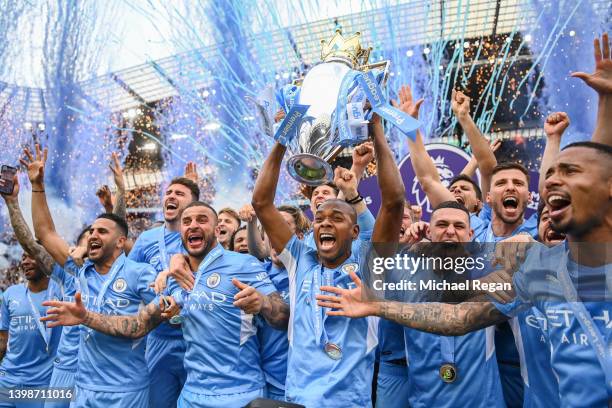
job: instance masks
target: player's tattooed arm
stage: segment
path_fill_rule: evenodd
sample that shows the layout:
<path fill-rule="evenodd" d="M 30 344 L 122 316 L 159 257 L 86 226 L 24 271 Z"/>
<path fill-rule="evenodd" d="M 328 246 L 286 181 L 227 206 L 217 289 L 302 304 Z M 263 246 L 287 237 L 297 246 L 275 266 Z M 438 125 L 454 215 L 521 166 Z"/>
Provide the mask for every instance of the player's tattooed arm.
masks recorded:
<path fill-rule="evenodd" d="M 137 315 L 127 316 L 111 316 L 88 311 L 84 319 L 83 324 L 97 331 L 113 336 L 131 338 L 135 339 L 143 337 L 156 327 L 163 321 L 159 305 L 154 302 L 150 302 L 146 307 L 141 309 Z"/>
<path fill-rule="evenodd" d="M 287 330 L 290 313 L 289 305 L 282 299 L 278 292 L 274 292 L 271 294 L 264 297 L 263 304 L 260 313 L 269 325 L 278 330 Z"/>
<path fill-rule="evenodd" d="M 87 310 L 82 302 L 80 292 L 75 295 L 75 302 L 49 301 L 43 303 L 43 305 L 49 307 L 47 315 L 40 320 L 48 322 L 47 327 L 83 325 L 87 326 L 97 331 L 113 336 L 137 339 L 144 336 L 160 324 L 166 318 L 165 309 L 159 304 L 152 302 L 140 310 L 137 315 L 123 316 L 113 316 L 97 313 Z M 169 304 L 169 309 L 176 305 L 175 301 L 170 297 L 165 297 Z M 159 302 L 163 304 L 161 298 Z"/>
<path fill-rule="evenodd" d="M 1 331 L 0 332 L 0 362 L 4 357 L 5 355 L 7 350 L 8 338 L 8 332 L 7 330 L 3 330 Z"/>
<path fill-rule="evenodd" d="M 368 316 L 377 316 L 414 329 L 447 336 L 459 336 L 492 325 L 505 321 L 509 318 L 500 312 L 483 296 L 471 299 L 471 301 L 457 304 L 441 303 L 405 303 L 389 301 L 380 301 L 370 298 L 360 279 L 354 272 L 350 272 L 351 278 L 355 284 L 354 288 L 348 289 L 332 286 L 321 286 L 322 294 L 316 296 L 319 306 L 331 309 L 325 313 L 331 316 L 341 316 L 353 318 L 360 318 Z M 331 295 L 323 294 L 328 291 Z"/>
<path fill-rule="evenodd" d="M 509 318 L 502 313 L 490 302 L 484 301 L 482 302 L 468 302 L 457 304 L 435 303 L 424 303 L 414 304 L 395 302 L 380 302 L 378 316 L 393 321 L 404 326 L 431 333 L 449 336 L 459 336 L 505 321 Z"/>
<path fill-rule="evenodd" d="M 21 211 L 17 197 L 19 189 L 18 178 L 15 176 L 15 186 L 13 194 L 3 196 L 5 200 L 9 214 L 11 225 L 18 241 L 24 251 L 34 258 L 44 273 L 48 276 L 51 274 L 54 264 L 54 260 L 44 248 L 44 247 L 36 242 L 33 235 L 26 222 Z"/>

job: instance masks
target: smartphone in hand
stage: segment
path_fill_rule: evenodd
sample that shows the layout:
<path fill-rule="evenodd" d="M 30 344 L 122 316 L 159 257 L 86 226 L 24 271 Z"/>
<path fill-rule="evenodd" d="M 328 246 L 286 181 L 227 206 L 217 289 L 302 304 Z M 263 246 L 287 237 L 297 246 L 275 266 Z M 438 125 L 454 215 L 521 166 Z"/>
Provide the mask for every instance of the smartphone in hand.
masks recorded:
<path fill-rule="evenodd" d="M 14 177 L 17 171 L 17 168 L 7 165 L 2 165 L 0 172 L 0 193 L 3 194 L 9 195 L 13 193 L 14 185 Z"/>

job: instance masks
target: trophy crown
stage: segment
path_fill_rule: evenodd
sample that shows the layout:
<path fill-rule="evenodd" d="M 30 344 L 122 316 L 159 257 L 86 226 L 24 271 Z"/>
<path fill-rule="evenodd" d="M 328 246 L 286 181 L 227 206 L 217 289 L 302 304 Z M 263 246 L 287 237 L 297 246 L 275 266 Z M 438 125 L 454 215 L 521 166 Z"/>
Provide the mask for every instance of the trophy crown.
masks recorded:
<path fill-rule="evenodd" d="M 349 63 L 353 69 L 357 68 L 361 66 L 367 65 L 371 48 L 362 48 L 360 41 L 361 32 L 356 32 L 352 35 L 345 38 L 342 34 L 341 30 L 337 29 L 334 35 L 329 41 L 321 40 L 321 59 L 323 62 L 327 62 L 335 60 L 340 60 Z"/>

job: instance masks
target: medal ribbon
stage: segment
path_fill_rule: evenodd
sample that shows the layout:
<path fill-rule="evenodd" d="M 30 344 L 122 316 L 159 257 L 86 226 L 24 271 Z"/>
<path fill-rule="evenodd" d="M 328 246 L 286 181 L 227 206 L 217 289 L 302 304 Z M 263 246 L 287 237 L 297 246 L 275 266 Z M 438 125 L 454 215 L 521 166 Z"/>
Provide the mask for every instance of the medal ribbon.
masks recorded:
<path fill-rule="evenodd" d="M 160 255 L 160 261 L 162 265 L 163 270 L 168 270 L 169 266 L 167 251 L 166 243 L 165 242 L 165 226 L 160 227 L 160 232 L 158 236 L 158 248 Z"/>
<path fill-rule="evenodd" d="M 221 245 L 217 244 L 206 256 L 203 263 L 199 266 L 194 283 L 193 290 L 195 290 L 201 278 L 201 277 L 205 270 L 209 265 L 223 254 L 223 250 Z M 188 310 L 188 306 L 190 303 L 190 298 L 188 295 L 184 305 L 183 310 L 186 314 Z"/>
<path fill-rule="evenodd" d="M 38 308 L 35 305 L 30 295 L 30 292 L 26 282 L 25 287 L 26 294 L 31 310 L 33 316 L 38 329 L 45 343 L 47 354 L 49 351 L 49 346 L 51 334 L 52 329 L 48 327 L 40 320 L 41 318 Z M 49 287 L 45 290 L 46 294 L 45 299 L 47 302 L 51 297 L 51 291 Z"/>
<path fill-rule="evenodd" d="M 326 270 L 321 264 L 321 269 L 316 271 L 313 275 L 312 296 L 312 301 L 311 301 L 315 318 L 315 334 L 317 341 L 317 345 L 321 345 L 321 340 L 323 340 L 323 346 L 329 342 L 329 338 L 325 328 L 325 321 L 327 317 L 326 310 L 328 308 L 322 308 L 317 304 L 316 295 L 321 293 L 320 288 L 320 279 L 323 275 L 324 286 L 333 286 L 333 271 Z"/>
<path fill-rule="evenodd" d="M 447 363 L 451 364 L 455 367 L 455 346 L 456 340 L 454 336 L 439 336 L 440 342 L 440 346 L 442 358 L 442 364 Z"/>
<path fill-rule="evenodd" d="M 582 328 L 594 350 L 605 375 L 608 396 L 612 399 L 612 344 L 607 346 L 600 331 L 589 312 L 579 298 L 575 288 L 570 279 L 567 267 L 567 263 L 569 259 L 569 248 L 562 257 L 557 270 L 557 276 L 562 286 L 565 298 Z"/>

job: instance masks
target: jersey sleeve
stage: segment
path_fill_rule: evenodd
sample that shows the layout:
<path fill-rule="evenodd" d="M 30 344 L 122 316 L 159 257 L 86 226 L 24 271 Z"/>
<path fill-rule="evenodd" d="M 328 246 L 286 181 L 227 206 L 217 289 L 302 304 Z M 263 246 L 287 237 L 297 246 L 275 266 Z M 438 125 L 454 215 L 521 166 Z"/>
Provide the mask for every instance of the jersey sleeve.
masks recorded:
<path fill-rule="evenodd" d="M 66 261 L 64 265 L 64 272 L 68 273 L 74 277 L 78 277 L 78 273 L 80 269 L 80 267 L 75 263 L 73 258 L 69 256 Z"/>
<path fill-rule="evenodd" d="M 8 307 L 8 302 L 6 292 L 5 292 L 0 295 L 0 330 L 9 330 L 10 324 L 10 319 Z"/>
<path fill-rule="evenodd" d="M 144 256 L 143 254 L 144 246 L 142 234 L 136 240 L 133 246 L 128 255 L 128 259 L 132 260 L 136 262 L 145 262 Z"/>
<path fill-rule="evenodd" d="M 151 302 L 156 296 L 155 292 L 151 285 L 155 280 L 157 273 L 153 267 L 147 264 L 141 264 L 142 266 L 138 278 L 137 287 L 138 293 L 141 299 L 147 304 Z"/>
<path fill-rule="evenodd" d="M 488 224 L 492 219 L 492 210 L 491 206 L 487 203 L 484 203 L 482 208 L 478 216 L 484 223 L 488 225 Z"/>
<path fill-rule="evenodd" d="M 289 280 L 301 280 L 300 271 L 304 271 L 307 270 L 305 263 L 309 263 L 313 261 L 318 263 L 316 256 L 316 250 L 309 247 L 295 236 L 294 234 L 291 239 L 287 243 L 283 251 L 279 254 L 279 258 L 287 270 L 288 272 Z M 300 268 L 297 267 L 299 263 Z"/>
<path fill-rule="evenodd" d="M 357 218 L 357 222 L 360 228 L 359 238 L 364 241 L 370 241 L 372 236 L 375 223 L 375 219 L 370 210 L 366 206 L 366 210 L 359 214 Z"/>
<path fill-rule="evenodd" d="M 276 292 L 276 289 L 269 277 L 262 263 L 255 258 L 248 256 L 253 259 L 247 260 L 237 275 L 238 280 L 253 287 L 263 294 L 268 295 L 271 293 Z"/>

